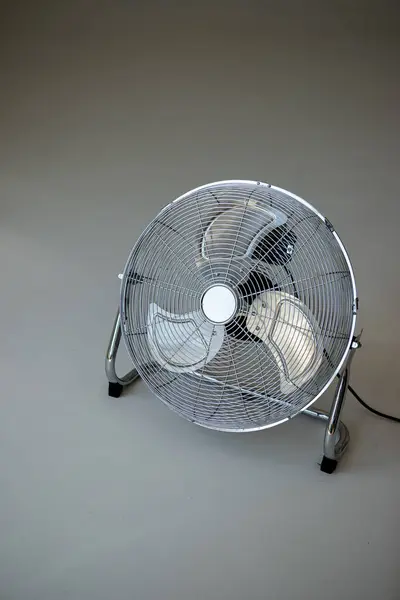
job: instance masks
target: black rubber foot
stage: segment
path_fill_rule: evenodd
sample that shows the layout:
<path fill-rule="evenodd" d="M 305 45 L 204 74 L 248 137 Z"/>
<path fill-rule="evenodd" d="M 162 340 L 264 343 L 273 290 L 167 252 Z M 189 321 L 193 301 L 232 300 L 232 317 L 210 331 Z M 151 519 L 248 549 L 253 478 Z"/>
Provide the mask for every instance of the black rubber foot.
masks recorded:
<path fill-rule="evenodd" d="M 123 388 L 123 386 L 119 383 L 109 382 L 108 389 L 108 394 L 110 397 L 119 398 L 121 395 Z"/>
<path fill-rule="evenodd" d="M 325 456 L 324 455 L 322 461 L 320 465 L 320 470 L 325 473 L 330 474 L 332 474 L 335 470 L 337 466 L 338 462 L 337 460 L 331 459 Z"/>

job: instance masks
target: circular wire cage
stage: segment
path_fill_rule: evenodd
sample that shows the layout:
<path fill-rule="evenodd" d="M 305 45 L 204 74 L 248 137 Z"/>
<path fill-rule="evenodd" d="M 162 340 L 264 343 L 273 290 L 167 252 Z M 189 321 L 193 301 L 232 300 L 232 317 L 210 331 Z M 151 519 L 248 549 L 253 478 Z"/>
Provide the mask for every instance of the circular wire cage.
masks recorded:
<path fill-rule="evenodd" d="M 190 191 L 166 206 L 143 232 L 130 255 L 122 277 L 120 310 L 123 336 L 128 351 L 139 374 L 154 394 L 180 415 L 200 425 L 218 430 L 237 431 L 257 430 L 278 424 L 294 416 L 312 404 L 326 389 L 340 369 L 347 355 L 355 328 L 356 292 L 353 271 L 344 247 L 330 223 L 307 202 L 285 190 L 261 182 L 236 180 L 212 183 Z"/>

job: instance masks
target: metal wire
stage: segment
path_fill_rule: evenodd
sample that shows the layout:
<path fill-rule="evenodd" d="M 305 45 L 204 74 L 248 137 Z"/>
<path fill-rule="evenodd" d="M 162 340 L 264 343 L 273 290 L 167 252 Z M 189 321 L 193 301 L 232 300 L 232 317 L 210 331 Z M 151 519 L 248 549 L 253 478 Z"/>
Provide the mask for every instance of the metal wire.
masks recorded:
<path fill-rule="evenodd" d="M 355 327 L 356 293 L 353 272 L 345 250 L 332 226 L 309 204 L 285 190 L 254 181 L 227 181 L 210 184 L 189 192 L 164 208 L 145 230 L 134 247 L 125 267 L 121 288 L 121 313 L 123 337 L 129 353 L 141 377 L 158 397 L 181 416 L 200 425 L 221 430 L 240 431 L 260 429 L 274 425 L 294 416 L 307 407 L 324 391 L 339 370 L 347 354 Z M 215 285 L 227 286 L 237 298 L 237 310 L 227 324 L 212 323 L 203 311 L 202 300 L 206 290 Z M 279 313 L 256 315 L 265 331 L 285 331 L 285 346 L 277 360 L 277 349 L 272 344 L 272 332 L 266 341 L 249 330 L 249 315 L 261 297 L 269 301 L 283 299 Z M 309 353 L 312 338 L 315 351 L 313 376 L 300 378 L 300 371 L 291 373 L 288 364 L 303 365 Z M 162 330 L 152 319 L 152 311 L 159 311 L 157 319 L 162 318 Z M 282 385 L 282 376 L 290 383 L 285 390 Z M 154 341 L 162 334 L 161 342 Z"/>

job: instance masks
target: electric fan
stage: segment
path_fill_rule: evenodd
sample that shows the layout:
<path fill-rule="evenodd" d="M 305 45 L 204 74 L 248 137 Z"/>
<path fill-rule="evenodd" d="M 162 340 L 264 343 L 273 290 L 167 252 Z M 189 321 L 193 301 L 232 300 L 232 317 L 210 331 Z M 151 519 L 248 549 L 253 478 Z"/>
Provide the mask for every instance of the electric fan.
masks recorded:
<path fill-rule="evenodd" d="M 212 183 L 190 191 L 166 206 L 141 234 L 129 257 L 122 275 L 120 302 L 106 357 L 110 396 L 118 397 L 124 387 L 140 376 L 155 395 L 178 414 L 195 423 L 213 429 L 235 432 L 254 431 L 280 424 L 301 413 L 327 421 L 321 470 L 332 473 L 349 442 L 348 430 L 339 419 L 348 384 L 351 358 L 361 342 L 354 335 L 358 303 L 353 272 L 347 253 L 331 223 L 306 201 L 283 189 L 259 181 L 232 180 Z M 121 379 L 116 373 L 115 360 L 121 334 L 135 368 Z M 339 373 L 340 378 L 330 413 L 310 408 Z"/>

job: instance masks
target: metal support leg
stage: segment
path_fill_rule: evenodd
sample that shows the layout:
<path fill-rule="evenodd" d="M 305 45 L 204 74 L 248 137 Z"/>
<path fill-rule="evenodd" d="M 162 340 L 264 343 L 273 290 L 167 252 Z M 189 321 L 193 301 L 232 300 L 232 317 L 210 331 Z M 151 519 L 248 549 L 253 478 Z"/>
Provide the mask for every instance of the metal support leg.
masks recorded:
<path fill-rule="evenodd" d="M 121 322 L 120 313 L 118 309 L 115 319 L 107 350 L 105 362 L 105 369 L 109 384 L 109 395 L 113 397 L 120 397 L 123 387 L 124 387 L 132 383 L 139 376 L 137 370 L 133 369 L 121 378 L 116 374 L 115 361 L 121 338 Z"/>
<path fill-rule="evenodd" d="M 321 469 L 325 472 L 332 473 L 335 469 L 340 459 L 346 450 L 350 439 L 349 431 L 345 424 L 339 420 L 337 426 L 334 438 L 330 438 L 329 444 L 327 449 L 326 440 L 328 433 L 330 418 L 332 411 L 329 413 L 320 409 L 314 409 L 310 408 L 303 411 L 303 413 L 313 418 L 321 420 L 326 424 L 324 443 L 324 455 L 321 464 Z M 334 457 L 332 458 L 326 454 L 327 452 L 331 453 L 331 441 L 333 441 L 333 451 Z"/>
<path fill-rule="evenodd" d="M 348 355 L 347 360 L 341 373 L 329 414 L 327 412 L 317 409 L 305 409 L 304 414 L 324 421 L 326 425 L 324 440 L 324 453 L 321 465 L 321 471 L 328 473 L 333 473 L 340 459 L 346 450 L 348 445 L 350 436 L 347 427 L 340 420 L 341 411 L 343 407 L 350 378 L 350 367 L 355 352 L 361 345 L 360 340 L 361 334 L 356 338 L 354 338 Z"/>

